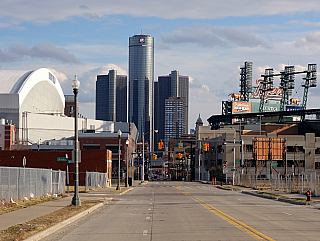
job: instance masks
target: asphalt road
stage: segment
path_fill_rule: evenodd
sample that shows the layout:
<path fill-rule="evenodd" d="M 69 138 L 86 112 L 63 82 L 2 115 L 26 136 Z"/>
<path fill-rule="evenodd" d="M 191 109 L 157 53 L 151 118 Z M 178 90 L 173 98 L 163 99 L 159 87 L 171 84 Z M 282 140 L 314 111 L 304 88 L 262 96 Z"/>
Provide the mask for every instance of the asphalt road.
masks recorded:
<path fill-rule="evenodd" d="M 136 187 L 125 195 L 115 196 L 118 200 L 106 205 L 82 219 L 48 237 L 42 241 L 53 240 L 78 241 L 85 240 L 133 240 L 164 240 L 168 241 L 187 240 L 291 240 L 320 240 L 319 224 L 320 220 L 320 211 L 309 206 L 304 206 L 289 204 L 243 194 L 238 191 L 228 191 L 219 189 L 213 186 L 199 183 L 162 182 L 149 182 L 149 184 Z"/>

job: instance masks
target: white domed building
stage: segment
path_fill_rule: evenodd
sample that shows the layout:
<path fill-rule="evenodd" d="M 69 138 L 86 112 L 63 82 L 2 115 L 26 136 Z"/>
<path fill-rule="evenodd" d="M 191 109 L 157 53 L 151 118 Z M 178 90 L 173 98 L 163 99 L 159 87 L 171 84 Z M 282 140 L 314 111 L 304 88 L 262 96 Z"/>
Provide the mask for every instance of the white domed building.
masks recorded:
<path fill-rule="evenodd" d="M 65 99 L 62 89 L 59 82 L 53 73 L 48 68 L 41 68 L 33 71 L 1 70 L 0 71 L 0 118 L 5 120 L 6 123 L 15 125 L 17 130 L 16 135 L 16 140 L 25 140 L 28 134 L 24 132 L 28 130 L 28 120 L 27 116 L 33 114 L 40 114 L 61 115 L 64 113 Z"/>

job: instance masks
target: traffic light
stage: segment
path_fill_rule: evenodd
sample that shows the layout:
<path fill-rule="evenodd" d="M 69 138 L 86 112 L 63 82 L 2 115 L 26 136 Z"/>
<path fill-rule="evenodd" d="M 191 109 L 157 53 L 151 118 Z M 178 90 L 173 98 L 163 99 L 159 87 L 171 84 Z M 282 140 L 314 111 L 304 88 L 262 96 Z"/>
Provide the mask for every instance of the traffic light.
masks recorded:
<path fill-rule="evenodd" d="M 158 150 L 163 150 L 164 148 L 164 143 L 161 141 L 162 142 L 158 142 Z"/>
<path fill-rule="evenodd" d="M 182 153 L 178 153 L 178 159 L 181 159 L 182 157 Z"/>
<path fill-rule="evenodd" d="M 209 151 L 209 143 L 204 143 L 203 146 L 203 151 Z"/>
<path fill-rule="evenodd" d="M 153 154 L 152 157 L 153 160 L 156 160 L 157 158 L 157 154 Z"/>

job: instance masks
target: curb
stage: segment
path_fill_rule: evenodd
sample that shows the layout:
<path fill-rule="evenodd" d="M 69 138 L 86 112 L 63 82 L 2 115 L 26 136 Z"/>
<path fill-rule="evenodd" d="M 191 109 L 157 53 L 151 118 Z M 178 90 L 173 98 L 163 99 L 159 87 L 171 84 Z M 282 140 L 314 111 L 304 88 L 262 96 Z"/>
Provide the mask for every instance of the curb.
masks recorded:
<path fill-rule="evenodd" d="M 130 188 L 121 193 L 118 194 L 121 195 L 122 195 L 134 189 L 133 188 L 133 187 Z"/>
<path fill-rule="evenodd" d="M 312 203 L 302 202 L 295 201 L 290 199 L 280 198 L 275 197 L 261 194 L 254 193 L 246 191 L 242 191 L 242 193 L 251 195 L 264 198 L 269 199 L 271 199 L 277 201 L 288 203 L 298 205 L 313 205 Z M 319 207 L 318 209 L 320 209 Z"/>
<path fill-rule="evenodd" d="M 55 232 L 73 222 L 77 220 L 95 210 L 104 205 L 104 203 L 100 203 L 96 205 L 73 216 L 59 223 L 55 224 L 55 225 L 44 230 L 38 233 L 33 235 L 26 239 L 24 240 L 27 241 L 37 241 L 42 239 Z"/>
<path fill-rule="evenodd" d="M 216 188 L 223 190 L 232 191 L 234 190 L 230 188 L 226 188 L 219 186 L 216 186 Z"/>
<path fill-rule="evenodd" d="M 273 196 L 269 196 L 261 194 L 254 193 L 246 191 L 242 191 L 242 193 L 247 194 L 254 196 L 260 197 L 268 199 L 277 200 L 278 198 Z"/>

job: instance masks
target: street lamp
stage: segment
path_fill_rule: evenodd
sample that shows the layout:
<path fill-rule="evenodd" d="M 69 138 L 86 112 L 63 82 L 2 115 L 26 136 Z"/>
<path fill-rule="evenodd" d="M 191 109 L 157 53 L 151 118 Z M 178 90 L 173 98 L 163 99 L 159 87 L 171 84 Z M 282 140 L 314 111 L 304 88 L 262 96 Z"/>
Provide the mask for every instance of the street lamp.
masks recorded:
<path fill-rule="evenodd" d="M 126 142 L 127 150 L 127 158 L 126 169 L 127 167 L 126 172 L 126 187 L 130 186 L 129 185 L 128 180 L 128 151 L 129 141 L 127 138 Z"/>
<path fill-rule="evenodd" d="M 260 136 L 261 134 L 261 121 L 262 123 L 261 117 L 265 115 L 257 115 L 260 119 Z"/>
<path fill-rule="evenodd" d="M 143 152 L 142 156 L 143 160 L 142 163 L 142 167 L 141 174 L 142 172 L 141 179 L 141 183 L 145 182 L 144 181 L 144 144 L 145 146 L 144 141 L 144 136 L 145 134 L 144 131 L 142 137 L 143 135 Z M 146 134 L 148 134 L 147 132 Z"/>
<path fill-rule="evenodd" d="M 236 132 L 235 128 L 232 128 L 234 131 L 233 147 L 233 174 L 232 185 L 234 185 L 235 173 L 235 144 Z"/>
<path fill-rule="evenodd" d="M 120 167 L 121 169 L 120 164 L 120 151 L 121 153 L 120 146 L 120 140 L 122 133 L 120 129 L 119 129 L 117 133 L 118 135 L 119 142 L 118 153 L 118 184 L 116 190 L 121 190 L 120 183 Z"/>
<path fill-rule="evenodd" d="M 78 90 L 80 86 L 80 82 L 75 75 L 73 80 L 72 81 L 72 87 L 74 95 L 74 107 L 75 113 L 74 111 L 75 123 L 75 132 L 74 151 L 74 165 L 75 169 L 74 178 L 74 196 L 72 200 L 72 205 L 79 206 L 81 206 L 81 202 L 79 196 L 79 188 L 78 190 L 79 184 L 79 173 L 78 169 L 79 161 L 78 157 L 79 159 L 78 153 L 79 155 L 78 146 L 79 148 L 78 137 L 78 107 L 77 109 L 78 98 L 77 93 L 78 95 Z"/>

